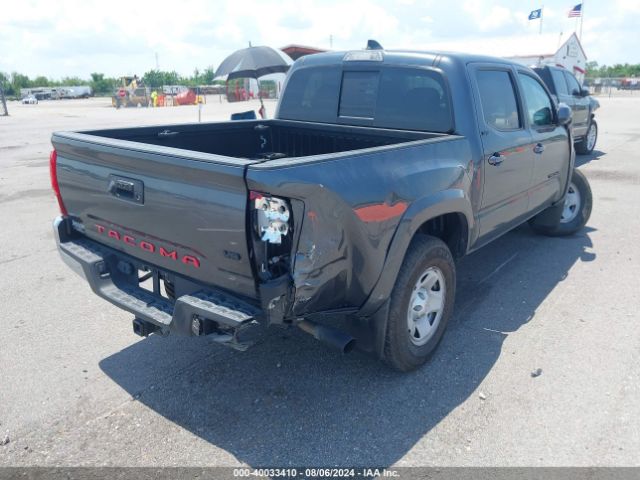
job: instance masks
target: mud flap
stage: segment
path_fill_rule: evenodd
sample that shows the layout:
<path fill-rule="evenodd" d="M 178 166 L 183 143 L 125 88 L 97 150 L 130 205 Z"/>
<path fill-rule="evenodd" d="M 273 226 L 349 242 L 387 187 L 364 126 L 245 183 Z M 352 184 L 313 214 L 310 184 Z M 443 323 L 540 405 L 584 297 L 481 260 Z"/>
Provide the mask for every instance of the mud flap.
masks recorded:
<path fill-rule="evenodd" d="M 387 299 L 378 309 L 375 313 L 368 317 L 360 317 L 354 316 L 350 318 L 347 330 L 356 340 L 356 348 L 361 351 L 372 354 L 381 359 L 384 357 L 384 349 L 388 316 L 389 312 L 389 300 Z"/>

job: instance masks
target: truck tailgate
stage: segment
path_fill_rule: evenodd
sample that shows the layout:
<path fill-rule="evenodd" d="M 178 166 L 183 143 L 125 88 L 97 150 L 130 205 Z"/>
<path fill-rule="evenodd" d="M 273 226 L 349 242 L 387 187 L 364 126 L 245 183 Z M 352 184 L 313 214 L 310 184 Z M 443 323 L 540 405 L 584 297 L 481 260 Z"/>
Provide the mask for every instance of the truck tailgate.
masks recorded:
<path fill-rule="evenodd" d="M 257 297 L 249 255 L 246 231 L 246 209 L 248 197 L 244 176 L 246 167 L 251 161 L 183 150 L 72 133 L 54 134 L 52 141 L 57 153 L 57 174 L 63 200 L 76 228 L 92 239 L 156 266 L 252 298 Z"/>

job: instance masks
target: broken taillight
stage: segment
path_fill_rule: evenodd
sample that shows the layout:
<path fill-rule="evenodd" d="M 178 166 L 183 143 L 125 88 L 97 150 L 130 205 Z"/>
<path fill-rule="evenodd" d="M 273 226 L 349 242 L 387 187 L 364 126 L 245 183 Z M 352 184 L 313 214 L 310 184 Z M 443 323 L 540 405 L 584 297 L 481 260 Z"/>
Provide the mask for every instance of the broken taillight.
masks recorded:
<path fill-rule="evenodd" d="M 290 211 L 286 200 L 260 193 L 251 191 L 249 197 L 253 205 L 255 212 L 257 234 L 263 242 L 274 244 L 282 244 L 282 238 L 288 234 L 290 227 Z"/>
<path fill-rule="evenodd" d="M 58 182 L 57 173 L 57 153 L 55 149 L 50 153 L 50 174 L 51 186 L 53 190 L 57 200 L 61 214 L 66 216 L 68 213 L 63 202 Z"/>

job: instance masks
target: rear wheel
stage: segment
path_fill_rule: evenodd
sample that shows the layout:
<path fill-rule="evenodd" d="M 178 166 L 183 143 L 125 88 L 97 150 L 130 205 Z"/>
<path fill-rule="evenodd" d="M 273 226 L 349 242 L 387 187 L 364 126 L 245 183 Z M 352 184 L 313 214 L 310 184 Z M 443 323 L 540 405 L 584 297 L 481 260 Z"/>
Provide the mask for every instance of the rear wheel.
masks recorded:
<path fill-rule="evenodd" d="M 585 136 L 581 141 L 576 144 L 576 152 L 580 154 L 590 154 L 594 149 L 597 141 L 598 131 L 598 127 L 596 122 L 593 118 L 589 125 L 587 132 Z"/>
<path fill-rule="evenodd" d="M 556 225 L 538 225 L 535 217 L 529 221 L 531 228 L 537 233 L 550 236 L 561 236 L 573 234 L 582 229 L 586 224 L 590 217 L 592 206 L 592 193 L 587 179 L 579 170 L 575 169 L 573 173 L 564 202 L 560 219 Z"/>
<path fill-rule="evenodd" d="M 384 356 L 387 364 L 400 371 L 410 371 L 424 364 L 432 355 L 441 339 L 452 313 L 455 295 L 455 265 L 448 246 L 438 238 L 418 234 L 413 240 L 408 250 L 391 295 L 389 315 L 387 325 Z"/>

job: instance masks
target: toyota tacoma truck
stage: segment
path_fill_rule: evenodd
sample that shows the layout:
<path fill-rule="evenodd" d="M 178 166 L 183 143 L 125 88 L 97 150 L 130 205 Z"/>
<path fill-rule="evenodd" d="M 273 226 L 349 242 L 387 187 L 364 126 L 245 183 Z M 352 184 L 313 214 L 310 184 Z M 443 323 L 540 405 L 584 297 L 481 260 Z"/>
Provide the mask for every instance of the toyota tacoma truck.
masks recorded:
<path fill-rule="evenodd" d="M 53 133 L 50 161 L 52 186 L 62 212 L 53 225 L 62 259 L 83 278 L 97 295 L 134 315 L 133 328 L 138 335 L 160 334 L 203 335 L 237 349 L 245 349 L 271 326 L 296 326 L 320 340 L 345 352 L 356 346 L 379 357 L 398 370 L 407 371 L 422 365 L 435 350 L 452 315 L 456 288 L 456 260 L 528 220 L 534 231 L 549 235 L 569 235 L 581 229 L 589 218 L 592 202 L 588 180 L 574 168 L 574 149 L 569 126 L 572 112 L 564 105 L 556 106 L 543 82 L 531 69 L 502 59 L 470 55 L 373 49 L 305 56 L 291 66 L 274 119 L 174 125 Z"/>

